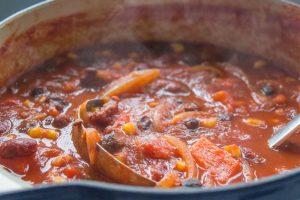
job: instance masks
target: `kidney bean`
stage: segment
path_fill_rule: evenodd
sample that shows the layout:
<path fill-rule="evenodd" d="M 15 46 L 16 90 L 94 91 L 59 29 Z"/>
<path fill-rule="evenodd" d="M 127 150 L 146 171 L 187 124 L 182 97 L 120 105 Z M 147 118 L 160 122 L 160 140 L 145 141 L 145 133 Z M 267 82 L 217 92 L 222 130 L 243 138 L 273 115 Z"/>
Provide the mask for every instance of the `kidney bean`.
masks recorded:
<path fill-rule="evenodd" d="M 185 126 L 189 129 L 195 129 L 199 127 L 199 121 L 197 119 L 193 118 L 190 119 L 185 122 Z"/>
<path fill-rule="evenodd" d="M 22 157 L 29 156 L 33 154 L 37 151 L 37 142 L 34 140 L 32 139 L 21 138 L 17 139 L 13 139 L 6 141 L 1 144 L 0 145 L 0 157 L 7 159 L 12 159 L 18 157 Z"/>
<path fill-rule="evenodd" d="M 152 124 L 152 123 L 151 119 L 147 116 L 143 116 L 137 123 L 137 127 L 141 130 L 146 130 L 150 128 Z"/>
<path fill-rule="evenodd" d="M 36 98 L 41 95 L 45 93 L 44 89 L 39 87 L 34 88 L 30 93 L 30 96 L 34 97 L 35 98 Z"/>
<path fill-rule="evenodd" d="M 261 87 L 261 91 L 264 95 L 269 96 L 274 95 L 276 93 L 274 88 L 270 85 L 266 84 L 267 85 L 264 85 Z"/>
<path fill-rule="evenodd" d="M 56 117 L 55 118 L 53 121 L 52 125 L 57 128 L 61 128 L 65 127 L 71 122 L 71 118 L 68 116 L 64 114 L 61 114 Z"/>

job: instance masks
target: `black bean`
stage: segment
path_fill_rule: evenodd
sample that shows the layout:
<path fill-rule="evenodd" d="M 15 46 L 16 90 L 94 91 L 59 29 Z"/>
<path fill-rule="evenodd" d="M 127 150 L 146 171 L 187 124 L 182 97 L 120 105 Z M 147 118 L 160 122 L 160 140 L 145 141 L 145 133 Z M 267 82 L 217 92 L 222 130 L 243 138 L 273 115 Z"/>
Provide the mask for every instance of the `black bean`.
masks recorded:
<path fill-rule="evenodd" d="M 89 100 L 86 105 L 86 110 L 89 112 L 93 110 L 95 108 L 99 108 L 103 106 L 104 105 L 104 101 L 100 99 L 92 99 L 94 100 Z"/>
<path fill-rule="evenodd" d="M 185 187 L 202 187 L 202 184 L 200 180 L 192 178 L 188 179 L 187 179 L 182 182 L 182 186 Z"/>
<path fill-rule="evenodd" d="M 243 158 L 247 160 L 256 164 L 262 164 L 266 162 L 266 159 L 259 154 L 255 152 L 252 149 L 244 147 L 242 148 L 241 149 Z"/>
<path fill-rule="evenodd" d="M 137 127 L 141 130 L 145 130 L 149 129 L 152 123 L 151 119 L 147 116 L 143 116 L 137 123 Z"/>
<path fill-rule="evenodd" d="M 65 110 L 63 109 L 69 105 L 69 104 L 70 103 L 66 102 L 62 99 L 58 97 L 49 97 L 46 102 L 53 106 L 59 111 Z"/>
<path fill-rule="evenodd" d="M 30 97 L 31 96 L 35 98 L 41 95 L 45 92 L 43 88 L 37 87 L 38 88 L 34 88 L 30 93 Z"/>
<path fill-rule="evenodd" d="M 71 118 L 67 115 L 63 114 L 61 114 L 56 117 L 55 118 L 53 121 L 52 125 L 57 128 L 61 128 L 65 127 L 71 122 Z"/>
<path fill-rule="evenodd" d="M 43 124 L 47 126 L 51 125 L 52 121 L 53 121 L 53 117 L 52 116 L 48 116 L 43 120 Z"/>
<path fill-rule="evenodd" d="M 193 118 L 190 119 L 185 122 L 185 126 L 190 129 L 195 129 L 199 127 L 199 121 L 197 119 Z"/>
<path fill-rule="evenodd" d="M 19 130 L 22 132 L 27 132 L 29 129 L 40 126 L 41 125 L 40 122 L 33 120 L 29 121 L 23 121 L 23 123 L 21 125 Z"/>
<path fill-rule="evenodd" d="M 276 94 L 275 93 L 275 91 L 273 87 L 267 84 L 266 84 L 261 87 L 261 91 L 264 95 L 269 96 Z"/>
<path fill-rule="evenodd" d="M 190 66 L 194 66 L 199 64 L 200 63 L 200 59 L 195 55 L 191 54 L 187 54 L 183 55 L 183 56 L 181 60 L 186 64 Z"/>
<path fill-rule="evenodd" d="M 176 99 L 175 102 L 176 104 L 181 105 L 185 102 L 181 99 Z"/>
<path fill-rule="evenodd" d="M 114 132 L 104 135 L 102 139 L 99 143 L 101 146 L 109 152 L 112 153 L 114 153 L 121 149 L 121 148 L 125 146 L 124 140 L 120 137 Z"/>
<path fill-rule="evenodd" d="M 221 114 L 218 116 L 218 120 L 221 121 L 231 121 L 232 119 L 232 115 L 226 114 Z"/>

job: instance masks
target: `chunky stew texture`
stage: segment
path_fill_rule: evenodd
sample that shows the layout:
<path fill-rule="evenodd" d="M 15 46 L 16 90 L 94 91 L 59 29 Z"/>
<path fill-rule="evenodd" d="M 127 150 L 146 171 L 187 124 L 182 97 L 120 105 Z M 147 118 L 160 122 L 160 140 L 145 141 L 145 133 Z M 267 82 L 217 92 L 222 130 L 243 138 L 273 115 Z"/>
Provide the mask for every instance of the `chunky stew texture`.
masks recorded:
<path fill-rule="evenodd" d="M 108 44 L 67 53 L 52 59 L 18 79 L 15 83 L 3 89 L 0 98 L 0 164 L 17 176 L 31 183 L 63 182 L 78 179 L 85 179 L 115 182 L 92 166 L 95 148 L 92 144 L 98 143 L 119 160 L 138 173 L 156 182 L 158 187 L 208 187 L 255 180 L 259 178 L 284 172 L 300 166 L 300 139 L 297 135 L 279 149 L 268 149 L 267 139 L 278 129 L 300 112 L 300 88 L 299 75 L 288 74 L 283 67 L 257 56 L 249 55 L 208 45 L 200 45 L 178 42 L 169 43 L 163 42 L 150 42 L 148 43 L 122 43 Z M 87 140 L 89 159 L 85 160 L 79 155 L 73 144 L 71 133 L 79 106 L 88 99 L 95 99 L 87 105 L 86 126 L 98 130 L 97 135 L 90 134 Z"/>

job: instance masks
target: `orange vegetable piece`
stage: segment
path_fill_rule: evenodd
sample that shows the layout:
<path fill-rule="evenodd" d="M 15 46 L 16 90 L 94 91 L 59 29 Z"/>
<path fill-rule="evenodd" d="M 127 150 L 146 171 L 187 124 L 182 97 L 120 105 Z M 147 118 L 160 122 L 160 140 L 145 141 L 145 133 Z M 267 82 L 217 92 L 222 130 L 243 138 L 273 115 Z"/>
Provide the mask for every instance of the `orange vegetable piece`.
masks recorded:
<path fill-rule="evenodd" d="M 87 128 L 85 134 L 86 136 L 86 140 L 88 152 L 90 163 L 93 165 L 95 163 L 96 159 L 96 145 L 100 140 L 100 136 L 99 132 L 95 129 L 91 128 Z"/>
<path fill-rule="evenodd" d="M 212 117 L 210 118 L 204 118 L 200 120 L 200 125 L 204 127 L 210 128 L 214 128 L 215 127 L 217 123 L 217 119 Z"/>
<path fill-rule="evenodd" d="M 160 70 L 158 69 L 148 69 L 146 70 L 134 71 L 127 75 L 121 78 L 114 81 L 109 85 L 104 93 L 103 92 L 102 98 L 104 97 L 108 97 L 117 96 L 124 93 L 143 87 L 154 80 L 160 76 Z"/>
<path fill-rule="evenodd" d="M 79 169 L 75 167 L 67 166 L 69 167 L 66 167 L 63 171 L 63 172 L 68 178 L 79 177 L 80 177 L 81 173 Z"/>
<path fill-rule="evenodd" d="M 228 145 L 224 147 L 224 151 L 225 150 L 229 153 L 234 157 L 236 158 L 241 157 L 242 154 L 240 148 L 235 144 L 231 144 L 233 145 Z"/>
<path fill-rule="evenodd" d="M 229 99 L 230 95 L 228 92 L 222 90 L 220 91 L 219 91 L 213 94 L 212 97 L 215 101 L 225 102 Z"/>
<path fill-rule="evenodd" d="M 222 184 L 223 184 L 227 183 L 230 178 L 231 177 L 240 172 L 241 172 L 241 163 L 236 159 L 231 156 L 231 154 L 226 151 L 225 150 L 218 147 L 214 144 L 204 137 L 201 137 L 197 142 L 192 145 L 191 149 L 191 153 L 198 165 L 208 170 L 215 179 L 217 181 Z"/>
<path fill-rule="evenodd" d="M 178 123 L 178 122 L 188 118 L 195 117 L 199 117 L 201 116 L 201 112 L 191 111 L 187 112 L 184 112 L 177 114 L 172 118 L 171 123 L 174 124 Z"/>
<path fill-rule="evenodd" d="M 52 116 L 53 117 L 55 117 L 59 115 L 60 113 L 55 107 L 51 107 L 48 111 L 48 114 Z"/>
<path fill-rule="evenodd" d="M 60 150 L 56 149 L 49 149 L 45 150 L 42 154 L 44 156 L 50 158 L 57 156 L 60 154 Z"/>
<path fill-rule="evenodd" d="M 278 104 L 286 104 L 287 102 L 287 97 L 286 96 L 282 94 L 279 94 L 273 98 L 273 101 Z"/>
<path fill-rule="evenodd" d="M 65 166 L 73 161 L 74 159 L 71 155 L 67 154 L 63 154 L 65 155 L 61 155 L 52 160 L 52 166 L 58 167 L 62 167 Z"/>

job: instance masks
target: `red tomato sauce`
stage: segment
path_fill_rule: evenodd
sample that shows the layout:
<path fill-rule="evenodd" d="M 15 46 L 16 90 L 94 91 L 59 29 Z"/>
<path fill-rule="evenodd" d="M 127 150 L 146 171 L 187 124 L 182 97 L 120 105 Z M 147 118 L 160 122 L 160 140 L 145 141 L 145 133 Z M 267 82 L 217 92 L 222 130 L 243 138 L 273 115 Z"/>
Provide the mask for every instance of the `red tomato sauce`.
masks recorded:
<path fill-rule="evenodd" d="M 131 73 L 154 69 L 159 70 L 159 76 L 145 84 L 141 81 L 137 82 L 128 89 L 106 100 L 105 103 L 90 113 L 88 126 L 96 128 L 101 134 L 100 144 L 118 159 L 140 174 L 159 183 L 170 175 L 173 181 L 168 187 L 179 186 L 214 186 L 249 181 L 294 169 L 300 165 L 299 134 L 295 136 L 279 150 L 268 149 L 267 139 L 277 130 L 300 112 L 300 88 L 299 75 L 292 75 L 282 70 L 285 66 L 279 66 L 258 56 L 245 54 L 210 45 L 183 43 L 150 42 L 142 44 L 138 43 L 122 43 L 108 44 L 67 53 L 49 60 L 34 70 L 24 75 L 2 93 L 0 97 L 0 164 L 19 177 L 31 183 L 63 182 L 78 179 L 84 179 L 115 182 L 100 171 L 92 167 L 88 160 L 83 159 L 77 152 L 72 140 L 72 127 L 78 107 L 86 100 L 98 98 L 114 84 L 120 87 L 119 82 Z"/>

